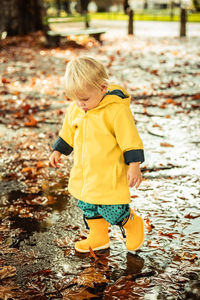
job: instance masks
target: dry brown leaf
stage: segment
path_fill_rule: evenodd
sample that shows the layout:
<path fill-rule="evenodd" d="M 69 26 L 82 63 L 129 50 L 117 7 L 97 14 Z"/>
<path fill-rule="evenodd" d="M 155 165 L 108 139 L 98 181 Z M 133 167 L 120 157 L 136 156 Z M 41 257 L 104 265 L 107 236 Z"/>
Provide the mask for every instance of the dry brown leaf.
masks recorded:
<path fill-rule="evenodd" d="M 6 300 L 10 298 L 11 299 L 16 299 L 12 297 L 16 296 L 15 295 L 15 292 L 12 290 L 15 290 L 19 288 L 19 286 L 15 285 L 11 286 L 0 286 L 0 299 Z"/>
<path fill-rule="evenodd" d="M 173 235 L 177 233 L 163 233 L 162 231 L 158 231 L 158 234 L 161 236 L 169 237 L 170 238 L 174 238 L 174 236 Z"/>
<path fill-rule="evenodd" d="M 57 240 L 54 241 L 55 245 L 61 248 L 65 248 L 69 246 L 69 241 L 65 238 Z"/>
<path fill-rule="evenodd" d="M 146 227 L 149 233 L 150 232 L 151 232 L 154 227 L 154 225 L 152 225 L 148 216 L 147 215 L 146 222 Z"/>
<path fill-rule="evenodd" d="M 2 279 L 15 276 L 16 274 L 16 268 L 12 266 L 5 266 L 2 268 L 0 268 L 0 279 Z"/>
<path fill-rule="evenodd" d="M 90 287 L 94 287 L 94 283 L 96 283 L 100 284 L 104 282 L 109 282 L 106 278 L 103 271 L 99 271 L 98 269 L 94 267 L 89 267 L 91 268 L 87 268 L 81 273 L 80 273 L 77 279 L 78 286 L 79 285 L 81 285 Z"/>
<path fill-rule="evenodd" d="M 2 83 L 6 84 L 4 83 L 10 83 L 10 80 L 6 79 L 7 78 L 3 78 L 1 79 Z"/>
<path fill-rule="evenodd" d="M 168 143 L 164 142 L 159 144 L 161 145 L 159 146 L 166 147 L 174 147 L 174 146 Z"/>
<path fill-rule="evenodd" d="M 94 258 L 95 262 L 99 259 L 98 258 L 91 247 L 89 247 L 90 252 L 90 256 Z"/>
<path fill-rule="evenodd" d="M 190 214 L 185 215 L 184 218 L 192 219 L 199 218 L 200 216 L 200 215 L 198 215 L 194 216 L 189 213 Z M 180 198 L 180 197 L 179 196 L 179 198 Z"/>
<path fill-rule="evenodd" d="M 63 300 L 83 300 L 87 299 L 96 298 L 96 295 L 94 295 L 90 293 L 85 289 L 87 288 L 82 288 L 80 289 L 76 287 L 77 288 L 69 289 L 65 290 L 63 293 Z"/>

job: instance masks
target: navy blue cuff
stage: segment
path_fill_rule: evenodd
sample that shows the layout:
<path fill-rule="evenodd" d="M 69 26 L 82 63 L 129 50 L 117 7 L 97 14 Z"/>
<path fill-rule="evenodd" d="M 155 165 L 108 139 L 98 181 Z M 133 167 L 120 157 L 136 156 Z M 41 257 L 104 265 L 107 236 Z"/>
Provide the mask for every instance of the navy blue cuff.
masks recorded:
<path fill-rule="evenodd" d="M 73 150 L 73 148 L 60 137 L 56 140 L 56 141 L 53 146 L 53 150 L 59 151 L 61 153 L 65 155 L 69 155 Z"/>
<path fill-rule="evenodd" d="M 125 162 L 128 166 L 131 162 L 142 162 L 140 163 L 144 162 L 145 158 L 144 160 L 144 151 L 141 149 L 137 149 L 139 150 L 131 150 L 124 152 L 124 156 Z"/>

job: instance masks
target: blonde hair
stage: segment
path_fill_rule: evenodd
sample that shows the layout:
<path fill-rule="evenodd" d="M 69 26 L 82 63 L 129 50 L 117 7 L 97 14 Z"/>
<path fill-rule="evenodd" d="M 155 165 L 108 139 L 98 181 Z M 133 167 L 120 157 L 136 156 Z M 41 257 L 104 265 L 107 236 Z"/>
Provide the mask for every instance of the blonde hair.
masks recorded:
<path fill-rule="evenodd" d="M 108 86 L 108 76 L 104 67 L 102 63 L 91 57 L 86 56 L 82 56 L 77 58 L 73 58 L 67 65 L 65 76 L 64 81 L 65 79 L 64 85 L 65 91 L 68 98 L 72 100 L 76 100 L 78 96 L 86 94 L 89 88 L 93 88 L 100 89 L 103 85 Z"/>

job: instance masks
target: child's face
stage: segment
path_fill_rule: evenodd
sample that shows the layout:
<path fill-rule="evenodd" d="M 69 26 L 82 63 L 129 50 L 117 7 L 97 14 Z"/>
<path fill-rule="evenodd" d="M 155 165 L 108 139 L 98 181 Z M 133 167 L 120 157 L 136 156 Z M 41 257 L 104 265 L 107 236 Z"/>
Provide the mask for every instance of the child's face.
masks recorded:
<path fill-rule="evenodd" d="M 79 96 L 77 100 L 75 100 L 76 105 L 85 111 L 91 110 L 92 109 L 98 106 L 98 105 L 101 101 L 106 91 L 106 87 L 104 86 L 103 85 L 101 89 L 93 88 L 89 88 L 87 92 L 82 95 Z"/>

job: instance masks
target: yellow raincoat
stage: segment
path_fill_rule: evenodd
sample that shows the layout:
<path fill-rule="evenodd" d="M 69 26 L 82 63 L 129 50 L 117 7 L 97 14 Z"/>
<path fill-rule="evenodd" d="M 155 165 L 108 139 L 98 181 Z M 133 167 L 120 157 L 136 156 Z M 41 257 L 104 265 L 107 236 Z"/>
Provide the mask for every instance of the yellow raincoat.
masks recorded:
<path fill-rule="evenodd" d="M 105 95 L 97 107 L 86 112 L 79 108 L 74 102 L 68 107 L 63 125 L 59 135 L 64 141 L 74 149 L 74 163 L 70 175 L 68 187 L 69 192 L 76 198 L 85 202 L 95 204 L 126 204 L 130 202 L 130 194 L 128 185 L 127 174 L 128 166 L 125 162 L 124 157 L 124 153 L 131 150 L 142 151 L 143 147 L 142 142 L 138 134 L 131 111 L 129 107 L 130 103 L 130 95 L 122 87 L 115 85 L 110 85 L 109 91 L 119 89 L 128 97 L 123 99 L 116 95 Z"/>

